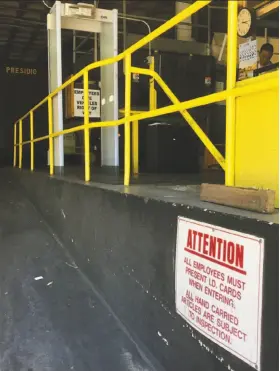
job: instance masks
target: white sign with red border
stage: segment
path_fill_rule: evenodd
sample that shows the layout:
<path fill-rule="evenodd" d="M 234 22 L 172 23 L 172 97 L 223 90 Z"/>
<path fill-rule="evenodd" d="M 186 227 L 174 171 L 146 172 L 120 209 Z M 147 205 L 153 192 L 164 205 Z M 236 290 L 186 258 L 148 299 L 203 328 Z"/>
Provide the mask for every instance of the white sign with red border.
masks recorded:
<path fill-rule="evenodd" d="M 254 368 L 260 370 L 261 326 L 264 246 L 264 240 L 258 237 L 200 222 L 178 216 L 177 235 L 176 258 L 176 310 L 182 317 L 198 331 Z"/>

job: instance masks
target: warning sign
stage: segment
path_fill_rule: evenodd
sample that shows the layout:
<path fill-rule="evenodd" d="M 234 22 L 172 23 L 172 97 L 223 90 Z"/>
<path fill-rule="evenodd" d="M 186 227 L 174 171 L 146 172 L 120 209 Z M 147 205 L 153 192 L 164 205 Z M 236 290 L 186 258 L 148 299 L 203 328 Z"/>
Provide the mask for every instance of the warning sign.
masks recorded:
<path fill-rule="evenodd" d="M 100 91 L 98 90 L 89 89 L 89 117 L 92 118 L 100 118 Z M 74 116 L 77 117 L 84 117 L 84 93 L 83 89 L 74 89 Z"/>
<path fill-rule="evenodd" d="M 264 240 L 253 236 L 180 217 L 179 216 L 177 230 L 176 265 L 176 310 L 183 318 L 204 335 L 256 369 L 260 369 L 261 320 L 262 306 L 262 292 L 263 270 Z"/>

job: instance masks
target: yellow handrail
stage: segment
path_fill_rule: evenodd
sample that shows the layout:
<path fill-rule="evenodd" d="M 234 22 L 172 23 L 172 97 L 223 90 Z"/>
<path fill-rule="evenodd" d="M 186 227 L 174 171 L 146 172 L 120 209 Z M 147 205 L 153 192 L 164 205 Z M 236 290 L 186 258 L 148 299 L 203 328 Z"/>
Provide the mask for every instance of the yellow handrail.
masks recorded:
<path fill-rule="evenodd" d="M 57 88 L 30 110 L 34 111 L 48 101 L 48 97 L 52 98 L 55 96 L 66 87 L 81 77 L 82 77 L 85 71 L 89 71 L 98 68 L 103 67 L 107 65 L 119 62 L 124 59 L 126 55 L 131 54 L 152 41 L 176 25 L 192 15 L 204 7 L 211 3 L 211 0 L 205 1 L 197 1 L 189 7 L 185 9 L 143 38 L 131 46 L 123 52 L 114 57 L 105 59 L 101 61 L 94 62 L 85 67 Z M 30 111 L 20 119 L 22 120 L 28 116 Z"/>
<path fill-rule="evenodd" d="M 131 97 L 128 93 L 131 89 L 131 54 L 156 38 L 210 3 L 211 1 L 198 1 L 174 17 L 145 37 L 115 57 L 93 63 L 87 66 L 60 86 L 51 93 L 34 107 L 25 115 L 19 120 L 20 126 L 19 155 L 19 167 L 22 167 L 22 147 L 24 144 L 31 143 L 33 148 L 34 143 L 49 138 L 49 144 L 50 174 L 52 175 L 54 171 L 54 159 L 53 138 L 68 133 L 81 130 L 84 130 L 85 149 L 85 180 L 90 181 L 90 142 L 89 129 L 93 127 L 105 127 L 125 124 L 125 179 L 124 184 L 129 186 L 130 176 L 130 138 L 130 121 L 131 123 L 130 101 Z M 88 89 L 86 82 L 88 79 L 88 71 L 121 61 L 125 59 L 127 72 L 126 77 L 126 103 L 125 116 L 123 121 L 120 120 L 90 125 L 87 109 L 89 105 L 89 98 L 87 93 Z M 52 100 L 57 94 L 82 76 L 84 79 L 84 108 L 84 125 L 75 128 L 64 130 L 58 133 L 53 133 L 52 112 L 52 107 L 50 107 Z M 48 101 L 49 135 L 39 138 L 30 138 L 30 141 L 23 142 L 22 135 L 22 120 Z M 14 150 L 14 157 L 16 157 L 16 153 Z M 15 142 L 14 146 L 18 145 Z"/>
<path fill-rule="evenodd" d="M 125 164 L 124 185 L 130 185 L 130 173 L 131 143 L 130 139 L 131 123 L 133 123 L 133 152 L 138 151 L 138 137 L 136 130 L 139 121 L 146 119 L 176 112 L 180 112 L 210 152 L 226 172 L 226 185 L 234 185 L 234 171 L 235 105 L 235 98 L 241 96 L 276 87 L 278 82 L 274 77 L 274 73 L 260 81 L 257 77 L 251 85 L 236 84 L 236 64 L 237 42 L 236 31 L 238 3 L 234 0 L 229 0 L 228 15 L 228 40 L 227 83 L 227 90 L 183 102 L 180 102 L 171 90 L 154 70 L 139 69 L 131 66 L 131 55 L 136 51 L 176 25 L 209 4 L 212 1 L 197 1 L 117 56 L 90 64 L 77 73 L 47 96 L 14 124 L 14 155 L 13 166 L 17 165 L 17 146 L 19 150 L 18 167 L 22 168 L 22 146 L 31 143 L 31 156 L 30 169 L 34 170 L 34 143 L 48 139 L 49 143 L 50 174 L 54 174 L 54 151 L 53 140 L 59 136 L 84 130 L 84 137 L 85 180 L 90 181 L 90 129 L 122 125 L 125 125 Z M 124 117 L 117 120 L 89 123 L 88 71 L 121 61 L 125 62 L 125 102 Z M 58 93 L 83 76 L 84 90 L 84 124 L 57 132 L 53 132 L 53 123 L 52 100 Z M 227 102 L 226 147 L 226 160 L 212 143 L 193 118 L 187 111 L 192 108 L 218 102 L 223 100 Z M 150 95 L 151 106 L 149 111 L 140 112 L 131 110 L 131 76 L 132 72 L 145 74 L 154 78 L 150 83 L 150 88 L 153 88 L 154 80 L 157 82 L 170 99 L 173 104 L 156 109 L 155 95 Z M 42 137 L 34 138 L 34 119 L 33 112 L 48 101 L 48 112 L 49 134 Z M 23 142 L 22 131 L 22 121 L 30 115 L 30 140 Z M 133 172 L 138 173 L 138 156 L 133 158 Z M 19 137 L 17 142 L 17 134 Z"/>
<path fill-rule="evenodd" d="M 84 74 L 84 127 L 84 151 L 85 173 L 85 181 L 89 181 L 90 179 L 90 141 L 89 122 L 89 98 L 88 100 L 89 92 L 89 86 L 88 88 L 89 82 L 88 71 L 85 71 Z"/>
<path fill-rule="evenodd" d="M 130 125 L 130 121 L 129 119 L 131 115 L 131 59 L 131 54 L 127 54 L 124 61 L 125 65 L 125 117 L 124 115 L 125 123 L 125 158 L 124 160 L 125 164 L 124 185 L 128 187 L 130 180 L 130 164 L 131 152 Z"/>
<path fill-rule="evenodd" d="M 194 119 L 186 110 L 180 111 L 180 112 L 184 118 L 207 148 L 223 169 L 225 169 L 225 159 L 210 140 L 197 123 Z M 159 75 L 154 71 L 147 69 L 132 67 L 131 70 L 132 73 L 137 73 L 152 76 L 163 90 L 169 98 L 174 105 L 176 105 L 181 103 Z"/>
<path fill-rule="evenodd" d="M 17 126 L 15 122 L 14 127 L 14 147 L 13 162 L 13 166 L 16 167 L 17 159 L 16 146 L 17 148 Z"/>
<path fill-rule="evenodd" d="M 22 144 L 23 139 L 22 134 L 22 120 L 23 119 L 19 120 L 19 167 L 21 170 L 22 166 L 22 152 L 23 148 L 22 150 L 23 142 Z"/>
<path fill-rule="evenodd" d="M 149 83 L 149 109 L 152 110 L 157 108 L 157 92 L 155 88 L 155 79 L 152 74 L 149 75 L 151 76 Z M 155 60 L 153 56 L 152 55 L 150 62 L 149 70 L 151 73 L 154 72 L 155 70 Z M 133 71 L 132 72 L 133 74 Z"/>
<path fill-rule="evenodd" d="M 30 113 L 30 170 L 33 171 L 34 169 L 34 141 L 33 143 L 34 137 L 34 115 L 32 110 Z"/>
<path fill-rule="evenodd" d="M 54 156 L 53 137 L 52 138 L 53 130 L 53 112 L 52 99 L 50 96 L 48 99 L 48 113 L 49 131 L 49 161 L 50 171 L 50 175 L 53 175 L 54 173 Z"/>

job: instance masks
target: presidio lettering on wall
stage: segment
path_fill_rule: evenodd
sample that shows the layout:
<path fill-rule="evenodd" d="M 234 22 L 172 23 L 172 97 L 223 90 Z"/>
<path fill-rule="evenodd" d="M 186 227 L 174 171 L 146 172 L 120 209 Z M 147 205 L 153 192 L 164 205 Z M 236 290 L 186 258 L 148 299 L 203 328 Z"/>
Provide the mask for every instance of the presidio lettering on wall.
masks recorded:
<path fill-rule="evenodd" d="M 29 68 L 17 67 L 6 66 L 5 69 L 7 74 L 12 74 L 29 75 L 36 75 L 37 73 L 37 69 L 33 68 Z"/>
<path fill-rule="evenodd" d="M 177 229 L 176 264 L 176 310 L 181 316 L 201 333 L 253 367 L 259 370 L 260 365 L 262 296 L 264 241 L 260 238 L 208 224 L 185 218 L 179 217 Z"/>

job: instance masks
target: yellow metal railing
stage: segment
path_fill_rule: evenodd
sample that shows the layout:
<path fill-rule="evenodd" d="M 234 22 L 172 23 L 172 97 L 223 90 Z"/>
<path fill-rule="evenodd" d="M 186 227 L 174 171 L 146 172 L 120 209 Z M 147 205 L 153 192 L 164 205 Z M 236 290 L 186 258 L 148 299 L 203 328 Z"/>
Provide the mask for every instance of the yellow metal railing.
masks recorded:
<path fill-rule="evenodd" d="M 54 139 L 62 135 L 80 131 L 84 131 L 85 182 L 90 180 L 90 132 L 92 128 L 124 125 L 125 138 L 124 185 L 128 186 L 130 182 L 131 144 L 131 122 L 132 124 L 132 134 L 133 170 L 134 174 L 138 174 L 138 121 L 145 119 L 176 112 L 180 112 L 209 151 L 225 171 L 226 175 L 226 184 L 230 186 L 234 185 L 235 133 L 235 97 L 250 94 L 275 87 L 277 83 L 275 79 L 267 78 L 261 82 L 256 78 L 255 82 L 249 86 L 236 86 L 237 27 L 237 18 L 238 2 L 234 0 L 228 0 L 228 34 L 227 79 L 227 89 L 221 92 L 208 95 L 184 102 L 180 102 L 158 74 L 154 72 L 153 67 L 149 69 L 142 69 L 131 66 L 131 54 L 209 4 L 212 1 L 197 1 L 139 41 L 115 57 L 90 64 L 68 80 L 45 98 L 14 124 L 14 166 L 17 166 L 17 147 L 18 149 L 18 166 L 22 169 L 22 146 L 30 143 L 30 170 L 34 171 L 34 143 L 44 140 L 49 140 L 49 154 L 50 174 L 54 175 Z M 121 61 L 125 62 L 125 100 L 124 117 L 114 121 L 99 122 L 89 123 L 88 71 Z M 84 124 L 58 132 L 53 132 L 53 98 L 61 91 L 83 76 L 84 86 Z M 192 108 L 217 102 L 226 100 L 227 107 L 226 124 L 226 160 L 187 111 Z M 131 73 L 140 73 L 150 76 L 150 110 L 145 112 L 137 112 L 131 111 Z M 48 135 L 34 139 L 34 112 L 45 103 L 48 103 Z M 170 99 L 173 104 L 157 109 L 156 104 L 156 95 L 154 87 L 155 80 Z M 30 140 L 24 142 L 22 135 L 22 122 L 28 116 L 30 120 Z"/>

